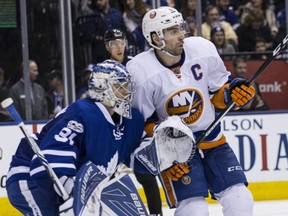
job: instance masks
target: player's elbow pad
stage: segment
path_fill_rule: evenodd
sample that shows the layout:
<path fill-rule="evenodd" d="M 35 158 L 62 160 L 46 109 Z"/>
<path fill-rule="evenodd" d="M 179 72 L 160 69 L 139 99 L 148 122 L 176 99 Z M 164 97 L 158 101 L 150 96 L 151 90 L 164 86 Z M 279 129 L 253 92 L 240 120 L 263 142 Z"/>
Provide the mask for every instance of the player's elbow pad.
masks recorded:
<path fill-rule="evenodd" d="M 229 88 L 229 84 L 224 84 L 214 95 L 211 99 L 211 101 L 214 106 L 219 109 L 223 109 L 227 106 L 226 105 L 224 98 L 224 94 L 225 88 Z"/>

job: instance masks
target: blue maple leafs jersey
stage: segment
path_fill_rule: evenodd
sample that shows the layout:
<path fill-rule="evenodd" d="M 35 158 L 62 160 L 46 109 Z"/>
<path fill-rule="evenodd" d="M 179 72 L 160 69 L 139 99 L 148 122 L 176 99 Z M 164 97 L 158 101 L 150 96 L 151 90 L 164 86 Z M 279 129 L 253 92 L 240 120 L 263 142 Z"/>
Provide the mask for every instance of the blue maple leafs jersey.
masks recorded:
<path fill-rule="evenodd" d="M 136 110 L 132 108 L 132 119 L 120 118 L 119 124 L 115 124 L 107 110 L 101 103 L 85 98 L 77 101 L 60 112 L 55 119 L 48 122 L 43 128 L 39 134 L 35 134 L 34 138 L 37 142 L 42 152 L 59 178 L 64 175 L 69 176 L 75 176 L 78 170 L 83 164 L 89 160 L 102 169 L 108 175 L 112 175 L 120 162 L 129 161 L 130 155 L 139 145 L 143 132 L 144 120 L 141 114 Z M 7 178 L 7 185 L 12 182 L 22 179 L 28 179 L 30 175 L 39 185 L 43 185 L 44 189 L 51 190 L 52 183 L 40 161 L 33 152 L 27 142 L 23 137 L 12 160 Z"/>

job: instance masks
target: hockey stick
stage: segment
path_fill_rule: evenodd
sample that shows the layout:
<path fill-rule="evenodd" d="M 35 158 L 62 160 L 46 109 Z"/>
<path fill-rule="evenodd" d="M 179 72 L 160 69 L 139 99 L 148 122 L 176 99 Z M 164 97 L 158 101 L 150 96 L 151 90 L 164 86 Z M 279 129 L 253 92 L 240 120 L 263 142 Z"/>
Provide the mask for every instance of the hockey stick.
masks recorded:
<path fill-rule="evenodd" d="M 190 162 L 194 156 L 195 152 L 195 150 L 207 137 L 213 130 L 227 113 L 232 109 L 235 104 L 236 103 L 231 100 L 229 104 L 227 106 L 215 119 L 203 133 L 198 138 L 193 146 L 192 152 L 191 153 L 188 159 L 184 164 L 188 164 L 188 162 Z M 278 46 L 274 49 L 272 53 L 263 63 L 254 74 L 247 84 L 249 86 L 251 86 L 260 75 L 264 72 L 266 68 L 275 57 L 285 48 L 288 41 L 288 35 L 286 35 Z M 175 162 L 178 163 L 180 162 Z"/>
<path fill-rule="evenodd" d="M 35 141 L 31 136 L 27 130 L 23 121 L 15 108 L 13 104 L 13 100 L 10 98 L 8 98 L 1 102 L 2 107 L 6 109 L 9 113 L 12 118 L 18 125 L 36 155 L 37 155 L 45 169 L 50 177 L 52 181 L 56 186 L 59 191 L 61 192 L 62 196 L 62 197 L 65 201 L 69 199 L 69 195 L 68 194 L 61 183 L 59 179 L 52 168 L 51 167 L 43 154 Z"/>

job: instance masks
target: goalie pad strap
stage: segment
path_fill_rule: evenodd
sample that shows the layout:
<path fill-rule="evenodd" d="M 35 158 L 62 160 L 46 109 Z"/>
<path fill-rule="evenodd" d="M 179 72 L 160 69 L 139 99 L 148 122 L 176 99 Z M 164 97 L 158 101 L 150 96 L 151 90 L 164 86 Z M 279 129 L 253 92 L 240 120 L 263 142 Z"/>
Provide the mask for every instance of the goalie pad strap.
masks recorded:
<path fill-rule="evenodd" d="M 199 146 L 198 148 L 203 150 L 212 148 L 222 145 L 226 143 L 226 138 L 223 134 L 220 139 L 216 141 L 210 142 L 202 142 Z"/>

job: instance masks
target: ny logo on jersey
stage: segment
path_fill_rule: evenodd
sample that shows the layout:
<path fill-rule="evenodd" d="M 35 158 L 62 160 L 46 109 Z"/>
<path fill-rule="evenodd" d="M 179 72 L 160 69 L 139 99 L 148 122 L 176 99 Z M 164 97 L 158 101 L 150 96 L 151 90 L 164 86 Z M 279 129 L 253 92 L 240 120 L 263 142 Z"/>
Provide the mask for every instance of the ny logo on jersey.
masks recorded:
<path fill-rule="evenodd" d="M 115 129 L 113 129 L 113 134 L 115 138 L 115 140 L 119 140 L 123 137 L 121 136 L 125 134 L 123 132 L 124 130 L 124 125 L 121 129 L 120 126 L 116 126 L 118 127 Z"/>
<path fill-rule="evenodd" d="M 179 116 L 183 119 L 185 123 L 190 124 L 192 124 L 198 120 L 202 114 L 203 110 L 203 99 L 201 94 L 198 90 L 190 88 L 186 88 L 188 89 L 183 89 L 179 91 L 178 91 L 168 98 L 167 102 L 166 103 L 166 108 L 167 112 L 170 116 L 174 115 L 178 115 Z"/>

